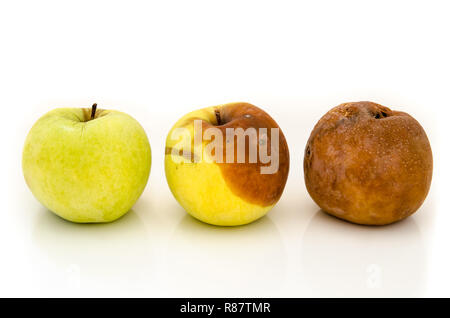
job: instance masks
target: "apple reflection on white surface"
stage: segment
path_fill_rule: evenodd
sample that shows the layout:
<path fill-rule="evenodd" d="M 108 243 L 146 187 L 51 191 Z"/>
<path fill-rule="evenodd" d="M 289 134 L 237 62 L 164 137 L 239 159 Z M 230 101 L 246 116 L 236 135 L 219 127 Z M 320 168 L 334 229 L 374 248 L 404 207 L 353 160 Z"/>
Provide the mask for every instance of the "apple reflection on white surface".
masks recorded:
<path fill-rule="evenodd" d="M 319 210 L 311 219 L 303 236 L 301 258 L 302 275 L 307 286 L 309 295 L 317 297 L 394 297 L 399 295 L 413 297 L 421 296 L 425 292 L 426 270 L 426 252 L 420 230 L 413 217 L 387 226 L 361 226 L 340 220 Z"/>
<path fill-rule="evenodd" d="M 127 296 L 141 294 L 148 285 L 148 281 L 152 279 L 154 270 L 151 243 L 144 224 L 136 212 L 132 210 L 121 218 L 112 223 L 102 224 L 79 224 L 68 222 L 46 210 L 42 209 L 36 219 L 32 235 L 36 249 L 30 257 L 35 264 L 33 268 L 35 272 L 36 286 L 43 286 L 43 295 L 54 296 L 95 296 L 100 292 L 113 296 Z"/>
<path fill-rule="evenodd" d="M 166 270 L 168 286 L 173 292 L 172 297 L 187 295 L 191 297 L 242 297 L 252 295 L 272 297 L 283 287 L 286 268 L 286 259 L 285 250 L 280 235 L 276 226 L 268 216 L 264 217 L 248 225 L 237 227 L 219 227 L 206 224 L 196 220 L 187 214 L 177 226 L 169 242 L 166 258 Z"/>

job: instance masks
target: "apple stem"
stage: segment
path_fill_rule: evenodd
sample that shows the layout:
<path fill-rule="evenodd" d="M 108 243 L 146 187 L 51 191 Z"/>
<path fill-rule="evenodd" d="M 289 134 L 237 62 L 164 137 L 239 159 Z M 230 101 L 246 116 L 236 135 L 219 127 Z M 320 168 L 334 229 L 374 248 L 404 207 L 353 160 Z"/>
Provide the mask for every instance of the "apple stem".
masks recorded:
<path fill-rule="evenodd" d="M 97 103 L 95 103 L 92 105 L 91 112 L 91 120 L 95 118 L 95 115 L 97 107 Z"/>
<path fill-rule="evenodd" d="M 217 121 L 217 125 L 222 125 L 221 121 L 220 112 L 220 111 L 216 109 L 215 112 L 216 119 Z"/>

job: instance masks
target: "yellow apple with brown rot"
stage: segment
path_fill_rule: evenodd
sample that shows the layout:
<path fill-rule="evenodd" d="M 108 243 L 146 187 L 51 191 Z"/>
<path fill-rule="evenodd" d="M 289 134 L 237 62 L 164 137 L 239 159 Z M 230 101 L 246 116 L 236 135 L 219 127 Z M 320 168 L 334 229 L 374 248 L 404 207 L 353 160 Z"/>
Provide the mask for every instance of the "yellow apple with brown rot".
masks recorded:
<path fill-rule="evenodd" d="M 278 125 L 266 112 L 256 106 L 246 103 L 232 103 L 200 109 L 187 114 L 173 126 L 166 140 L 165 171 L 168 184 L 175 198 L 186 211 L 194 217 L 209 224 L 228 226 L 243 225 L 254 221 L 262 217 L 274 206 L 281 196 L 287 179 L 289 168 L 289 152 L 285 138 Z M 248 134 L 244 136 L 245 146 L 243 151 L 239 151 L 238 131 L 253 132 L 257 135 Z M 271 159 L 270 163 L 260 156 L 265 147 Z M 229 131 L 236 132 L 236 135 L 227 135 Z M 215 137 L 207 136 L 212 131 Z M 255 151 L 258 155 L 255 161 Z M 274 171 L 267 171 L 274 167 Z M 200 132 L 195 130 L 200 127 Z M 272 163 L 276 161 L 276 166 Z"/>
<path fill-rule="evenodd" d="M 432 177 L 433 164 L 431 147 L 424 129 L 413 117 L 404 112 L 396 111 L 372 102 L 355 102 L 342 104 L 332 109 L 321 118 L 314 128 L 305 148 L 304 163 L 304 176 L 307 189 L 314 201 L 326 212 L 339 218 L 355 223 L 371 225 L 380 225 L 392 223 L 404 219 L 420 208 L 428 193 Z"/>

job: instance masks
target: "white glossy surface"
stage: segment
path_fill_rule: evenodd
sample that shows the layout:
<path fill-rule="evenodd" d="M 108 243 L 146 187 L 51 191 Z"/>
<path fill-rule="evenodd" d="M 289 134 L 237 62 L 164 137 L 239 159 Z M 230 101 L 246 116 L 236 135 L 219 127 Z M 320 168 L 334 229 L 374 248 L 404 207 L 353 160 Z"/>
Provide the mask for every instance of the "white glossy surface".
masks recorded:
<path fill-rule="evenodd" d="M 279 296 L 449 296 L 450 274 L 448 192 L 448 150 L 449 80 L 448 3 L 435 1 L 418 3 L 382 1 L 370 4 L 359 1 L 301 3 L 280 1 L 264 2 L 167 1 L 158 3 L 93 1 L 16 1 L 0 4 L 0 94 L 3 117 L 0 136 L 2 145 L 0 194 L 3 205 L 0 223 L 0 296 L 213 296 L 236 297 Z M 303 149 L 313 125 L 330 108 L 343 101 L 371 100 L 409 113 L 419 120 L 427 132 L 433 148 L 435 168 L 432 188 L 424 205 L 413 217 L 394 225 L 382 227 L 357 226 L 330 217 L 319 211 L 306 192 L 302 171 Z M 174 200 L 165 181 L 163 163 L 165 137 L 173 123 L 184 114 L 197 108 L 239 100 L 250 102 L 263 108 L 275 118 L 285 133 L 291 152 L 291 171 L 285 191 L 279 203 L 267 216 L 251 225 L 234 228 L 213 227 L 190 218 Z M 149 185 L 131 212 L 115 223 L 99 225 L 72 224 L 53 215 L 38 203 L 27 188 L 21 173 L 21 151 L 28 129 L 42 114 L 55 107 L 89 107 L 95 101 L 102 107 L 125 111 L 140 121 L 148 134 L 152 148 L 153 162 Z"/>

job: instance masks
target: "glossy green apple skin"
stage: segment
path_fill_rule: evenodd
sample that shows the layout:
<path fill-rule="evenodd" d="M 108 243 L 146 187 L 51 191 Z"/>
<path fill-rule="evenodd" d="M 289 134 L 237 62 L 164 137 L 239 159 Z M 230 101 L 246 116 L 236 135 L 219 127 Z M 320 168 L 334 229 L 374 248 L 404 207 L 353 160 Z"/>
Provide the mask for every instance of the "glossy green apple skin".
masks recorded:
<path fill-rule="evenodd" d="M 89 110 L 78 108 L 59 108 L 49 112 L 37 121 L 28 134 L 23 151 L 22 167 L 25 180 L 34 196 L 48 209 L 66 220 L 82 223 L 112 222 L 128 212 L 143 192 L 148 180 L 151 164 L 151 149 L 145 131 L 137 121 L 127 114 L 111 110 L 99 110 L 95 119 L 87 120 Z"/>

